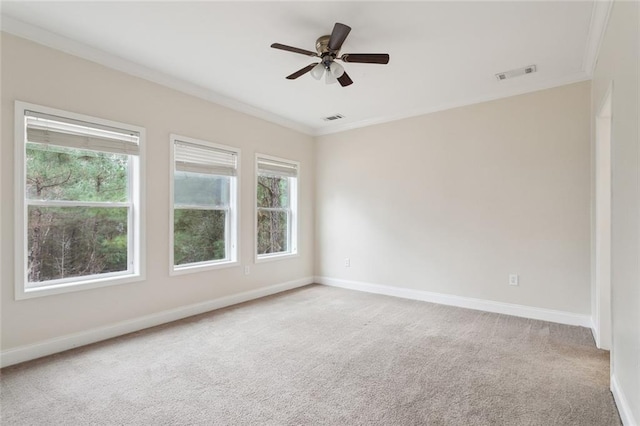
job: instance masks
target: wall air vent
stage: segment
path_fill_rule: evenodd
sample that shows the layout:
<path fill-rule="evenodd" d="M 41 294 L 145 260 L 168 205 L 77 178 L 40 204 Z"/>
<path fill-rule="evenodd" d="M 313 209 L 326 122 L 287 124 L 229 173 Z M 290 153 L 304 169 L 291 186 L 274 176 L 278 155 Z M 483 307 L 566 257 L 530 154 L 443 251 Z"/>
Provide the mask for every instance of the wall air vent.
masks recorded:
<path fill-rule="evenodd" d="M 333 114 L 335 115 L 321 118 L 325 121 L 333 121 L 344 118 L 344 116 L 340 114 Z"/>
<path fill-rule="evenodd" d="M 500 81 L 520 76 L 533 73 L 537 71 L 536 65 L 531 65 L 525 67 L 504 72 L 496 74 L 497 81 Z"/>

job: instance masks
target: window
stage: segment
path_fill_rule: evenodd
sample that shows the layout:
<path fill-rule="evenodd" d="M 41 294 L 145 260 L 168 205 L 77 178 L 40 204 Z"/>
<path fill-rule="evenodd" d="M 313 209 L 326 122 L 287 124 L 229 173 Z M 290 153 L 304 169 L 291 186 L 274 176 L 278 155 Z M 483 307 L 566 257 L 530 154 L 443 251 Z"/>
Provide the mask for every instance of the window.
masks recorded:
<path fill-rule="evenodd" d="M 176 273 L 235 264 L 237 257 L 237 175 L 239 150 L 229 147 L 175 135 L 171 135 L 171 141 L 173 149 L 172 164 L 172 199 L 173 205 L 170 224 L 172 239 L 171 257 L 172 273 Z"/>
<path fill-rule="evenodd" d="M 257 197 L 256 208 L 257 234 L 256 238 L 257 250 L 257 259 L 261 260 L 279 257 L 283 255 L 297 254 L 297 180 L 299 163 L 268 156 L 258 155 L 256 163 L 257 167 L 257 182 L 256 189 Z"/>
<path fill-rule="evenodd" d="M 17 299 L 95 287 L 142 279 L 141 215 L 140 158 L 143 129 L 136 127 L 16 101 L 16 169 L 17 175 L 16 230 L 16 295 Z"/>

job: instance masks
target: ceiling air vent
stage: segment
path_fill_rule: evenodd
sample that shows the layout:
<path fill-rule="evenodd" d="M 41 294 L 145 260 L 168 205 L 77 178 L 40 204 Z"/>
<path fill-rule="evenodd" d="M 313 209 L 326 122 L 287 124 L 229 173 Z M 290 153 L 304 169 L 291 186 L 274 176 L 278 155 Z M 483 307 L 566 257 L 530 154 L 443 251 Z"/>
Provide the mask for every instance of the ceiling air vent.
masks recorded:
<path fill-rule="evenodd" d="M 497 81 L 500 81 L 516 77 L 527 74 L 530 74 L 537 71 L 536 65 L 531 65 L 525 67 L 496 74 Z"/>
<path fill-rule="evenodd" d="M 332 121 L 344 118 L 344 116 L 340 114 L 333 114 L 335 115 L 321 118 L 325 121 Z"/>

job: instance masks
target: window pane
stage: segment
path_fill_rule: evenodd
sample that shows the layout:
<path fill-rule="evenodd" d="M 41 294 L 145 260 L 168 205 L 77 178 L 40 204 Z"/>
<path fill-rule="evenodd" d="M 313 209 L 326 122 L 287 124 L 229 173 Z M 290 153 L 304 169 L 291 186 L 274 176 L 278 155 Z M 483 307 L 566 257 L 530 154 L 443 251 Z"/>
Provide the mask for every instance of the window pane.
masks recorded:
<path fill-rule="evenodd" d="M 128 242 L 127 235 L 128 207 L 54 207 L 28 206 L 28 287 L 37 287 L 39 282 L 58 279 L 108 273 L 127 270 L 128 260 Z"/>
<path fill-rule="evenodd" d="M 287 217 L 288 215 L 286 211 L 270 211 L 258 210 L 258 254 L 262 254 L 288 252 L 288 232 Z"/>
<path fill-rule="evenodd" d="M 229 203 L 230 177 L 215 175 L 175 171 L 174 176 L 174 201 L 176 205 L 204 206 L 222 208 L 228 207 Z"/>
<path fill-rule="evenodd" d="M 285 208 L 289 206 L 289 178 L 285 177 L 276 177 L 259 175 L 258 178 L 257 197 L 258 207 L 275 208 Z"/>
<path fill-rule="evenodd" d="M 128 155 L 106 153 L 30 143 L 26 145 L 26 195 L 28 199 L 47 200 L 94 201 L 127 202 L 128 168 Z"/>
<path fill-rule="evenodd" d="M 174 214 L 174 264 L 179 265 L 216 260 L 226 259 L 225 225 L 226 221 L 226 210 L 205 210 L 175 209 Z"/>

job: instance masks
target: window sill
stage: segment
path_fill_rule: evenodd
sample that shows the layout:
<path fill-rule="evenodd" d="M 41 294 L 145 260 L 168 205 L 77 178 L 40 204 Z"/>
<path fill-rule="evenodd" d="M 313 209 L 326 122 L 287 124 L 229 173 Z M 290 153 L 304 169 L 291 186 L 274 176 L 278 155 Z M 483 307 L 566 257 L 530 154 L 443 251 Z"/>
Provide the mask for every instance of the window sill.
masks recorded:
<path fill-rule="evenodd" d="M 240 263 L 237 261 L 229 261 L 227 262 L 213 263 L 199 264 L 187 266 L 179 267 L 174 267 L 170 269 L 169 276 L 178 276 L 193 273 L 222 269 L 239 266 Z"/>
<path fill-rule="evenodd" d="M 95 278 L 88 280 L 71 282 L 39 287 L 28 289 L 20 288 L 16 288 L 15 300 L 21 300 L 81 291 L 111 286 L 126 284 L 144 280 L 146 278 L 141 274 L 128 274 L 126 275 L 114 276 L 102 278 Z"/>
<path fill-rule="evenodd" d="M 275 261 L 288 259 L 295 258 L 299 257 L 299 255 L 296 251 L 295 253 L 282 253 L 267 255 L 257 255 L 255 259 L 255 263 L 261 263 Z"/>

